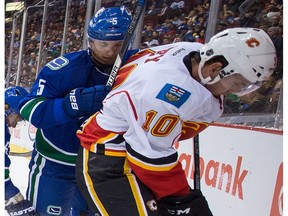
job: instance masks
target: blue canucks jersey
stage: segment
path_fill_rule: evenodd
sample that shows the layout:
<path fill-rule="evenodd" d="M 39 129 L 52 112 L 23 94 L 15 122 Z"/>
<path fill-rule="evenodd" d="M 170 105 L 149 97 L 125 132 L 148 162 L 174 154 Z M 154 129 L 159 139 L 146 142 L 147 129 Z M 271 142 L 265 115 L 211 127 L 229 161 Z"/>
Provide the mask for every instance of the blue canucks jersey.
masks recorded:
<path fill-rule="evenodd" d="M 58 163 L 75 166 L 77 152 L 80 145 L 79 139 L 76 136 L 76 132 L 80 127 L 84 120 L 90 116 L 85 116 L 77 119 L 67 115 L 62 105 L 63 98 L 73 89 L 81 87 L 91 87 L 97 85 L 105 85 L 109 75 L 105 73 L 95 66 L 90 55 L 87 50 L 83 50 L 58 57 L 45 65 L 39 74 L 35 82 L 29 95 L 24 98 L 20 103 L 20 112 L 23 117 L 34 125 L 37 129 L 34 147 L 42 155 L 48 159 Z"/>

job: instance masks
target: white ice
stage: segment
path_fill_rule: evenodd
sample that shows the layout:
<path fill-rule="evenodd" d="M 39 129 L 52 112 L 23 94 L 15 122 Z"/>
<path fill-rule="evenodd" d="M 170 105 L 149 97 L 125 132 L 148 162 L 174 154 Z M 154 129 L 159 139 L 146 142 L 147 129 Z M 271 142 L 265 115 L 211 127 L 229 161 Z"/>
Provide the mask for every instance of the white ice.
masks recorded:
<path fill-rule="evenodd" d="M 25 198 L 26 196 L 26 190 L 28 182 L 28 175 L 29 171 L 28 167 L 29 161 L 30 158 L 17 156 L 10 156 L 11 161 L 10 172 L 10 176 L 15 186 L 17 186 L 23 195 Z M 5 211 L 5 216 L 9 216 L 6 211 Z M 4 215 L 4 214 L 0 214 L 3 215 Z"/>

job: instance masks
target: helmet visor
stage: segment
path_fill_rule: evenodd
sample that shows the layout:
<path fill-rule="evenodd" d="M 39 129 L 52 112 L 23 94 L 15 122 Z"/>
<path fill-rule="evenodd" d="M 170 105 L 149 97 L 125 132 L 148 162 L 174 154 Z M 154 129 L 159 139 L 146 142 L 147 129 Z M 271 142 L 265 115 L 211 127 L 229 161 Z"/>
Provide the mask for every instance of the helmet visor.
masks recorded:
<path fill-rule="evenodd" d="M 262 84 L 262 82 L 258 82 L 254 83 L 249 85 L 250 86 L 244 87 L 238 92 L 237 92 L 232 93 L 240 97 L 252 92 L 258 89 Z"/>
<path fill-rule="evenodd" d="M 223 95 L 227 95 L 233 93 L 233 94 L 242 95 L 246 94 L 255 90 L 261 85 L 260 83 L 254 84 L 250 82 L 245 78 L 241 75 L 236 73 L 222 78 L 217 82 L 213 83 L 215 84 L 210 84 L 205 87 L 209 87 L 211 89 L 213 87 L 218 96 L 218 94 Z M 216 88 L 215 90 L 215 86 L 217 87 L 218 86 L 217 90 Z"/>

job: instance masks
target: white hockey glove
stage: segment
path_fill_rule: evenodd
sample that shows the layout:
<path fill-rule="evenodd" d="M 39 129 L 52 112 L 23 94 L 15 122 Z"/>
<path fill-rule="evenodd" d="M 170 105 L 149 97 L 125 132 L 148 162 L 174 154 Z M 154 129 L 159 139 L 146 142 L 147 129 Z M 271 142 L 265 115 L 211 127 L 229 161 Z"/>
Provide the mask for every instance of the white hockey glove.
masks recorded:
<path fill-rule="evenodd" d="M 159 216 L 179 216 L 177 215 L 184 216 L 213 216 L 213 215 L 210 209 L 206 200 L 201 191 L 197 190 L 192 190 L 188 195 L 184 196 L 170 197 L 166 197 L 159 200 L 158 205 Z"/>
<path fill-rule="evenodd" d="M 8 200 L 5 201 L 5 209 L 10 216 L 38 216 L 35 209 L 30 201 L 24 199 L 24 198 L 20 191 L 19 193 L 14 196 Z"/>

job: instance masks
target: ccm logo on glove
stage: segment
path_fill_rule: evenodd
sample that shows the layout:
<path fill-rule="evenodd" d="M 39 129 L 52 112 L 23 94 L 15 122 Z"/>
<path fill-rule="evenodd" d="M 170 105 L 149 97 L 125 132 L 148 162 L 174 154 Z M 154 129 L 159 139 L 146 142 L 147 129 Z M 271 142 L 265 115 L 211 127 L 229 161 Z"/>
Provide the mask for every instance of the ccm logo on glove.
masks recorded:
<path fill-rule="evenodd" d="M 159 213 L 160 216 L 193 216 L 213 216 L 213 215 L 205 198 L 200 190 L 190 190 L 190 193 L 185 196 L 177 196 L 171 197 L 173 196 L 163 198 L 158 201 L 158 205 Z"/>
<path fill-rule="evenodd" d="M 168 211 L 170 215 L 189 215 L 191 207 L 190 209 L 190 207 L 186 209 L 173 210 L 167 209 L 167 211 Z"/>

